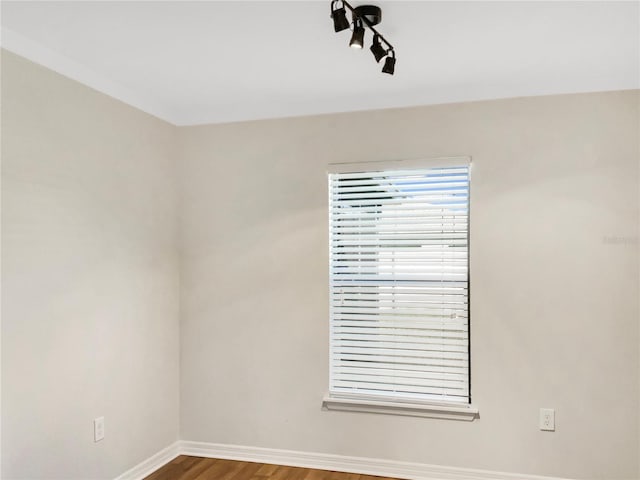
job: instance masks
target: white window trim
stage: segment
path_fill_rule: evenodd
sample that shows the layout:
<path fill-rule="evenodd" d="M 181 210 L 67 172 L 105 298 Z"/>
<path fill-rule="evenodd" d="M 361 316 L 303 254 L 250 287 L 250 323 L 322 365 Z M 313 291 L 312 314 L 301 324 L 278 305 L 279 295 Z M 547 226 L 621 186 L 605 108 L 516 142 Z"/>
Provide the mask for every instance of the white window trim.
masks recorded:
<path fill-rule="evenodd" d="M 472 421 L 479 417 L 479 409 L 470 404 L 447 404 L 407 402 L 393 402 L 386 400 L 378 400 L 366 398 L 355 398 L 343 397 L 326 394 L 323 399 L 322 406 L 324 410 L 335 411 L 360 412 L 384 414 L 389 414 L 419 417 L 466 421 Z"/>
<path fill-rule="evenodd" d="M 458 156 L 454 157 L 440 157 L 416 159 L 390 160 L 363 162 L 336 163 L 328 165 L 327 174 L 338 173 L 347 173 L 381 171 L 393 169 L 406 169 L 436 167 L 453 167 L 470 166 L 472 162 L 471 156 Z"/>
<path fill-rule="evenodd" d="M 359 412 L 408 416 L 462 421 L 472 421 L 479 418 L 479 409 L 472 404 L 445 403 L 406 401 L 391 401 L 385 398 L 359 396 L 355 398 L 328 393 L 323 397 L 322 406 L 323 410 L 333 411 Z M 405 168 L 422 168 L 435 165 L 444 167 L 451 166 L 471 166 L 472 160 L 470 156 L 458 156 L 454 157 L 442 157 L 423 159 L 366 162 L 329 164 L 327 174 L 366 171 L 375 171 Z"/>

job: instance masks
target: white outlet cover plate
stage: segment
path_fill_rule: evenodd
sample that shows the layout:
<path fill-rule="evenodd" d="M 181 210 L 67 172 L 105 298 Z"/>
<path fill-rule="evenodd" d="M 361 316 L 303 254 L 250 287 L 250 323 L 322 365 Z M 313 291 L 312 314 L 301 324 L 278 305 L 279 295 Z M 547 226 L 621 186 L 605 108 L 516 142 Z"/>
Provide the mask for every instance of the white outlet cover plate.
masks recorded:
<path fill-rule="evenodd" d="M 555 431 L 555 410 L 547 408 L 541 408 L 540 411 L 539 422 L 539 426 L 540 430 L 545 431 Z"/>
<path fill-rule="evenodd" d="M 105 435 L 104 421 L 104 417 L 99 417 L 95 419 L 94 420 L 94 441 L 97 442 L 103 440 Z"/>

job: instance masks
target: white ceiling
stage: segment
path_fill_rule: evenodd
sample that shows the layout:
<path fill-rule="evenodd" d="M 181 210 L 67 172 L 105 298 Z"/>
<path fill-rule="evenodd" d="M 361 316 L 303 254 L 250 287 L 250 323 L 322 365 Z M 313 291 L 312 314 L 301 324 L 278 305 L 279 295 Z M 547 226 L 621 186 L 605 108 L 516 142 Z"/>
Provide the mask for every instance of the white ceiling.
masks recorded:
<path fill-rule="evenodd" d="M 2 43 L 3 47 L 178 125 L 187 125 L 532 95 L 640 88 L 640 2 L 482 2 L 372 1 L 384 9 L 380 30 L 397 49 L 396 75 L 383 75 L 368 49 L 358 51 L 348 48 L 350 32 L 333 33 L 329 0 L 275 2 L 267 1 L 197 2 L 173 1 L 113 2 L 2 2 Z"/>

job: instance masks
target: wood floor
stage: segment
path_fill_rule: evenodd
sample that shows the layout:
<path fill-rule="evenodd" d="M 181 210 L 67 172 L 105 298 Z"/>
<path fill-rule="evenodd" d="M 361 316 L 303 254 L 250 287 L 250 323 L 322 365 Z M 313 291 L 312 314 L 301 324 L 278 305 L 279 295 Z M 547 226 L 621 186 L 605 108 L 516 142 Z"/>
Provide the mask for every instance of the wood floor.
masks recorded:
<path fill-rule="evenodd" d="M 175 459 L 149 476 L 144 480 L 291 480 L 395 480 L 384 477 L 344 473 L 321 470 L 237 461 L 204 458 L 188 456 L 180 456 Z"/>

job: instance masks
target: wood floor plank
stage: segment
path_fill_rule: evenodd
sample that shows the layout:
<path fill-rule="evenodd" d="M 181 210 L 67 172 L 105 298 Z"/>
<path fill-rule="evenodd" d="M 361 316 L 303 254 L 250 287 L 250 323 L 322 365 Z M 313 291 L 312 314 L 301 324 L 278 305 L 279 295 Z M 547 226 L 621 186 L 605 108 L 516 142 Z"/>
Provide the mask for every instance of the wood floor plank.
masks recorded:
<path fill-rule="evenodd" d="M 210 461 L 213 459 L 206 459 L 206 467 L 198 473 L 198 475 L 192 479 L 188 480 L 198 480 L 217 479 L 222 477 L 226 471 L 225 465 L 222 460 L 218 460 L 214 462 Z"/>
<path fill-rule="evenodd" d="M 275 472 L 278 467 L 278 465 L 270 464 L 261 464 L 261 465 L 260 469 L 256 472 L 256 476 L 271 476 Z"/>
<path fill-rule="evenodd" d="M 304 480 L 328 480 L 329 476 L 334 472 L 323 470 L 310 469 L 306 476 L 305 476 Z"/>
<path fill-rule="evenodd" d="M 269 477 L 269 480 L 303 480 L 309 470 L 303 468 L 284 466 L 279 466 L 274 473 L 274 474 Z"/>
<path fill-rule="evenodd" d="M 244 462 L 235 462 L 227 460 L 218 460 L 192 480 L 229 480 L 232 475 L 236 473 L 236 471 L 242 468 Z"/>
<path fill-rule="evenodd" d="M 217 462 L 218 461 L 214 459 L 203 458 L 196 462 L 195 462 L 191 468 L 182 480 L 195 480 L 200 478 L 205 472 L 214 467 Z"/>
<path fill-rule="evenodd" d="M 144 479 L 147 480 L 398 480 L 390 478 L 322 470 L 259 463 L 206 458 L 181 455 Z"/>
<path fill-rule="evenodd" d="M 249 462 L 245 462 L 245 465 L 229 480 L 250 480 L 260 478 L 255 475 L 262 466 L 262 464 Z"/>
<path fill-rule="evenodd" d="M 328 480 L 360 480 L 361 476 L 359 474 L 347 473 L 331 471 Z M 376 480 L 381 480 L 377 478 Z"/>

